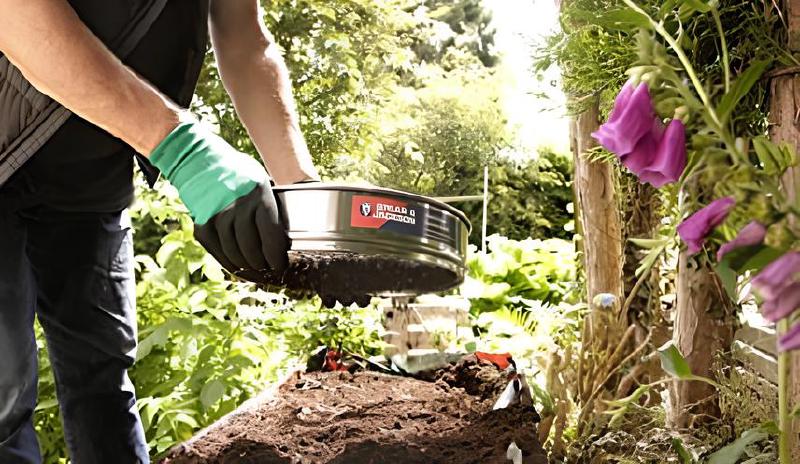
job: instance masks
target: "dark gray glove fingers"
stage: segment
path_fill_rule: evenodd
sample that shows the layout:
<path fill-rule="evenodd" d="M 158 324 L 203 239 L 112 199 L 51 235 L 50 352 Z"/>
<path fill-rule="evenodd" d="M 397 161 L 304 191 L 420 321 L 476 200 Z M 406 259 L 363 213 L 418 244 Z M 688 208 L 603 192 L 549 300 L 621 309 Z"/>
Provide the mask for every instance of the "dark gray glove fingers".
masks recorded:
<path fill-rule="evenodd" d="M 212 219 L 218 231 L 222 249 L 225 255 L 237 268 L 237 270 L 250 268 L 248 263 L 240 249 L 237 240 L 235 229 L 236 208 L 230 208 L 219 213 Z"/>
<path fill-rule="evenodd" d="M 259 207 L 256 211 L 256 223 L 261 238 L 262 252 L 274 273 L 282 274 L 288 266 L 288 258 L 289 240 L 286 231 L 278 219 L 277 211 Z"/>
<path fill-rule="evenodd" d="M 199 243 L 227 270 L 232 273 L 238 269 L 224 254 L 216 228 L 212 221 L 203 225 L 195 225 L 194 230 L 194 236 Z"/>
<path fill-rule="evenodd" d="M 250 198 L 246 198 L 247 202 L 241 205 L 234 220 L 234 228 L 236 240 L 240 251 L 248 264 L 248 268 L 254 270 L 264 270 L 269 268 L 267 261 L 262 252 L 262 247 L 261 238 L 256 223 L 256 212 L 261 204 L 257 201 L 251 201 Z"/>

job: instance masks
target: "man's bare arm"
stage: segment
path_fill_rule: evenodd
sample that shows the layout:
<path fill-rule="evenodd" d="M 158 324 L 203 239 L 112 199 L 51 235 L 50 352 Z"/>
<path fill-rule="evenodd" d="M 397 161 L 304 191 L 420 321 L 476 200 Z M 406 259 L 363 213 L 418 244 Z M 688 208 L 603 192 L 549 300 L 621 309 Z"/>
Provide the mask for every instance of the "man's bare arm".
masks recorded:
<path fill-rule="evenodd" d="M 212 41 L 224 84 L 232 99 L 237 112 L 263 159 L 270 173 L 278 184 L 288 184 L 304 180 L 317 179 L 318 175 L 299 127 L 298 119 L 291 92 L 291 84 L 286 66 L 277 47 L 271 40 L 260 19 L 257 0 L 211 0 L 210 28 Z"/>
<path fill-rule="evenodd" d="M 122 139 L 143 155 L 147 155 L 178 125 L 179 109 L 156 89 L 121 63 L 83 23 L 66 0 L 0 0 L 0 45 L 0 49 L 34 86 L 38 90 L 54 99 L 76 114 Z"/>

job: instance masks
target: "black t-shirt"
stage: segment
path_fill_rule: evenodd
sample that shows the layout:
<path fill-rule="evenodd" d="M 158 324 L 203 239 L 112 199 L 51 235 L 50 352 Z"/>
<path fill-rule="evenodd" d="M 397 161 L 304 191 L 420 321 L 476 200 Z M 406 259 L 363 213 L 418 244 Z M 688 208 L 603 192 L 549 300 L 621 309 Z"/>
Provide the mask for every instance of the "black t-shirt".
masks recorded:
<path fill-rule="evenodd" d="M 25 176 L 36 192 L 37 201 L 54 208 L 67 211 L 110 212 L 120 210 L 128 206 L 133 198 L 133 168 L 135 152 L 130 146 L 90 123 L 73 115 L 53 136 L 16 174 Z M 189 104 L 206 48 L 207 36 L 207 12 L 202 6 L 206 3 L 196 0 L 169 0 L 167 4 L 146 35 L 124 62 L 165 94 L 183 106 Z M 128 110 L 123 107 L 119 107 L 120 113 Z"/>

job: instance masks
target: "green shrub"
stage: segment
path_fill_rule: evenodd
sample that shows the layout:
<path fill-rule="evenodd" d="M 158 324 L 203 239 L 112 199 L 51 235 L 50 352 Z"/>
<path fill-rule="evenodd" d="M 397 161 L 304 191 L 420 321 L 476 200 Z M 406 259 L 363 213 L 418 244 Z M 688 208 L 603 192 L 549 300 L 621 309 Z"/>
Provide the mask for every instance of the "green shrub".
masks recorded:
<path fill-rule="evenodd" d="M 472 301 L 472 312 L 477 315 L 483 312 L 496 310 L 517 304 L 517 299 L 535 300 L 546 304 L 557 305 L 577 291 L 579 286 L 576 280 L 574 243 L 559 239 L 529 239 L 518 241 L 497 235 L 488 236 L 488 253 L 483 255 L 474 250 L 467 264 L 469 272 L 461 293 Z"/>
<path fill-rule="evenodd" d="M 489 168 L 489 194 L 487 216 L 487 235 L 497 234 L 515 240 L 524 240 L 529 237 L 571 239 L 573 216 L 568 209 L 573 201 L 572 180 L 572 161 L 570 157 L 545 149 L 539 151 L 538 158 L 531 161 L 517 161 L 502 159 Z M 456 205 L 466 213 L 475 231 L 471 236 L 471 242 L 476 244 L 480 243 L 480 229 L 482 222 L 482 202 L 469 202 Z"/>

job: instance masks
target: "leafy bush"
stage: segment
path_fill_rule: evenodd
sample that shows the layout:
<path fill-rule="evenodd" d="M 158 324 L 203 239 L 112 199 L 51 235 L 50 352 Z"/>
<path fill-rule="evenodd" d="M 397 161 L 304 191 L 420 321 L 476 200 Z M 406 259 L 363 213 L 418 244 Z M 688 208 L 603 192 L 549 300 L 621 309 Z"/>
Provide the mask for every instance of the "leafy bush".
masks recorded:
<path fill-rule="evenodd" d="M 410 104 L 400 106 L 394 120 L 388 120 L 383 138 L 383 148 L 370 167 L 368 179 L 378 185 L 426 195 L 441 196 L 475 194 L 480 192 L 484 166 L 494 161 L 501 148 L 507 145 L 507 131 L 499 106 L 492 103 L 492 93 L 480 89 L 474 84 L 469 90 L 462 88 L 463 94 L 443 96 L 437 91 L 426 92 Z"/>
<path fill-rule="evenodd" d="M 577 290 L 574 243 L 559 239 L 527 239 L 519 242 L 497 235 L 488 237 L 488 253 L 484 255 L 473 251 L 467 264 L 469 272 L 461 293 L 472 301 L 472 312 L 476 314 L 521 305 L 521 300 L 533 300 L 552 305 L 556 305 L 565 299 L 569 302 L 575 299 L 573 292 Z"/>
<path fill-rule="evenodd" d="M 489 171 L 489 198 L 487 216 L 487 235 L 497 234 L 515 240 L 523 240 L 530 237 L 560 238 L 570 241 L 573 231 L 568 230 L 574 216 L 567 210 L 573 201 L 573 192 L 571 187 L 572 173 L 572 165 L 571 158 L 548 150 L 541 150 L 537 159 L 530 161 L 499 160 Z M 482 221 L 482 202 L 470 202 L 457 205 L 465 212 L 472 224 L 475 231 L 479 231 Z M 471 235 L 472 243 L 480 244 L 480 233 L 475 233 Z"/>

